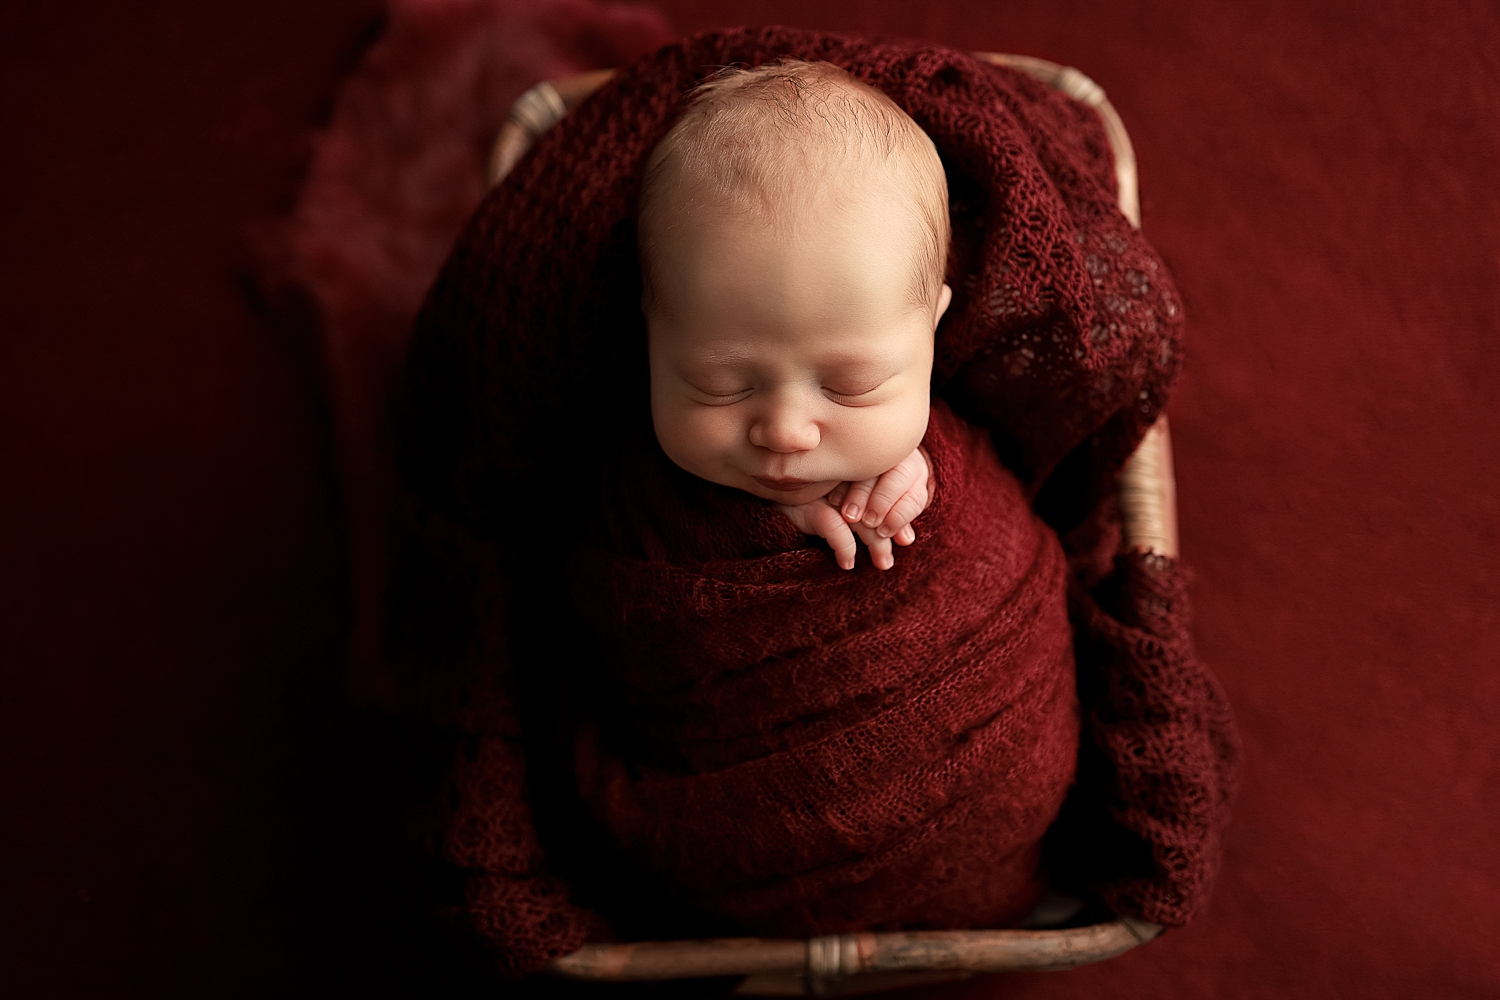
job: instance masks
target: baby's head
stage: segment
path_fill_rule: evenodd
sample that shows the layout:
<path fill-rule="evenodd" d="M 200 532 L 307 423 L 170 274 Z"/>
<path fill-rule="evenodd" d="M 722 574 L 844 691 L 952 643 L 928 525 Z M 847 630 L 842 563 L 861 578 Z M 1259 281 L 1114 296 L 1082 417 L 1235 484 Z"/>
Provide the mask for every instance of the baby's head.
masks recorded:
<path fill-rule="evenodd" d="M 699 477 L 784 503 L 807 503 L 841 482 L 879 477 L 912 452 L 926 432 L 935 327 L 952 294 L 943 282 L 949 233 L 946 181 L 936 149 L 921 129 L 889 98 L 828 63 L 789 62 L 720 74 L 699 88 L 687 111 L 650 157 L 641 194 L 640 251 L 649 337 L 653 422 L 662 448 L 677 465 Z"/>

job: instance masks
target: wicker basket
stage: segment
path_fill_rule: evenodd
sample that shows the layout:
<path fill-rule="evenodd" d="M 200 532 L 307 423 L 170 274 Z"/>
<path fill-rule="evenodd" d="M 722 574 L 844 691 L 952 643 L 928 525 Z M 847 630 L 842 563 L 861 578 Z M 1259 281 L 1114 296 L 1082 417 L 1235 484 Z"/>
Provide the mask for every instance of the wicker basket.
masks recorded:
<path fill-rule="evenodd" d="M 613 982 L 742 976 L 738 996 L 848 996 L 1003 971 L 1061 970 L 1108 959 L 1154 939 L 1163 928 L 1127 916 L 1099 923 L 1061 929 L 989 930 L 842 934 L 799 940 L 744 938 L 587 945 L 548 964 L 548 973 L 562 978 Z M 1121 474 L 1120 498 L 1126 547 L 1176 558 L 1178 551 L 1175 489 L 1167 418 L 1163 415 L 1143 440 Z M 603 70 L 539 84 L 521 96 L 493 145 L 487 171 L 490 186 L 500 182 L 537 137 L 608 79 L 612 71 Z M 1114 155 L 1119 207 L 1131 224 L 1139 228 L 1140 216 L 1135 155 L 1121 119 L 1098 85 L 1078 70 L 1031 57 L 977 52 L 979 58 L 1017 69 L 1094 108 L 1102 118 Z M 1027 924 L 1055 923 L 1039 910 Z"/>

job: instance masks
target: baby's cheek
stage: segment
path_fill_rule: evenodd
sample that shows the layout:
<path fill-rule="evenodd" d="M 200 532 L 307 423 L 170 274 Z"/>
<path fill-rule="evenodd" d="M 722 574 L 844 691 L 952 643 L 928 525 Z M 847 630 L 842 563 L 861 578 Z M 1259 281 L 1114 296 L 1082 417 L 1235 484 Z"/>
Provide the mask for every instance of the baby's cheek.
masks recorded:
<path fill-rule="evenodd" d="M 697 406 L 683 419 L 683 433 L 691 442 L 692 447 L 706 453 L 722 452 L 736 436 L 737 421 L 735 420 L 733 407 L 707 407 Z"/>
<path fill-rule="evenodd" d="M 734 430 L 720 408 L 694 406 L 685 407 L 662 407 L 654 414 L 658 439 L 664 450 L 673 461 L 686 470 L 705 478 L 714 478 L 713 470 L 730 450 Z"/>
<path fill-rule="evenodd" d="M 864 417 L 853 430 L 854 444 L 864 474 L 859 478 L 872 478 L 892 469 L 914 451 L 925 435 L 929 410 L 926 401 L 922 399 L 918 401 L 902 401 L 897 405 L 870 408 L 859 415 Z"/>

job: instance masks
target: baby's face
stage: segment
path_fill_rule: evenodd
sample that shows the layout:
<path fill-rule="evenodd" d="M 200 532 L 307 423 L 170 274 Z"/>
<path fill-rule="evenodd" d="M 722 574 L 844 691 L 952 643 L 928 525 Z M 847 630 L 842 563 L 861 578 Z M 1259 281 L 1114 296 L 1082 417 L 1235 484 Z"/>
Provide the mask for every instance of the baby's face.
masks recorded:
<path fill-rule="evenodd" d="M 918 224 L 896 191 L 874 190 L 853 206 L 813 205 L 795 213 L 795 221 L 768 222 L 762 214 L 709 206 L 675 214 L 673 228 L 657 242 L 655 299 L 648 315 L 653 421 L 662 448 L 677 465 L 698 477 L 788 505 L 820 498 L 840 482 L 879 477 L 911 453 L 926 433 L 935 326 L 951 295 L 946 285 L 936 302 L 914 305 L 912 291 L 920 247 Z"/>

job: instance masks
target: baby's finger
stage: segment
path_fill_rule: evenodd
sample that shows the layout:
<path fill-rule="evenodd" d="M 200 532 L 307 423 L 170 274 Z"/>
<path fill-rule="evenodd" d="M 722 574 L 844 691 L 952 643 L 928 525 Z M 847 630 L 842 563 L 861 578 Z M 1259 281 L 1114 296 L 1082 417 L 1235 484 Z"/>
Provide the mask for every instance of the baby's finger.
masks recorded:
<path fill-rule="evenodd" d="M 840 520 L 834 526 L 828 535 L 824 536 L 833 550 L 838 565 L 845 570 L 853 570 L 857 554 L 857 545 L 855 537 L 848 524 Z"/>
<path fill-rule="evenodd" d="M 904 462 L 881 476 L 869 499 L 863 519 L 864 526 L 874 528 L 886 522 L 893 505 L 916 486 L 917 471 L 910 462 Z"/>
<path fill-rule="evenodd" d="M 891 539 L 896 545 L 907 546 L 913 544 L 916 538 L 916 533 L 914 527 L 910 523 L 899 530 Z"/>
<path fill-rule="evenodd" d="M 826 499 L 827 503 L 836 509 L 842 507 L 851 483 L 845 482 L 836 486 L 827 494 Z"/>
<path fill-rule="evenodd" d="M 890 538 L 883 537 L 862 525 L 855 525 L 854 530 L 865 543 L 870 553 L 873 564 L 880 570 L 890 570 L 894 565 L 894 555 Z"/>
<path fill-rule="evenodd" d="M 926 507 L 925 489 L 913 488 L 897 500 L 884 521 L 877 530 L 881 534 L 890 538 L 907 527 Z"/>
<path fill-rule="evenodd" d="M 842 504 L 842 513 L 846 520 L 853 522 L 859 522 L 865 516 L 872 490 L 876 488 L 878 480 L 873 478 L 867 480 L 851 483 Z M 879 524 L 878 520 L 873 524 Z"/>
<path fill-rule="evenodd" d="M 857 551 L 856 539 L 850 527 L 833 507 L 816 504 L 816 509 L 809 514 L 809 526 L 831 546 L 837 562 L 842 569 L 849 570 L 854 568 Z"/>

